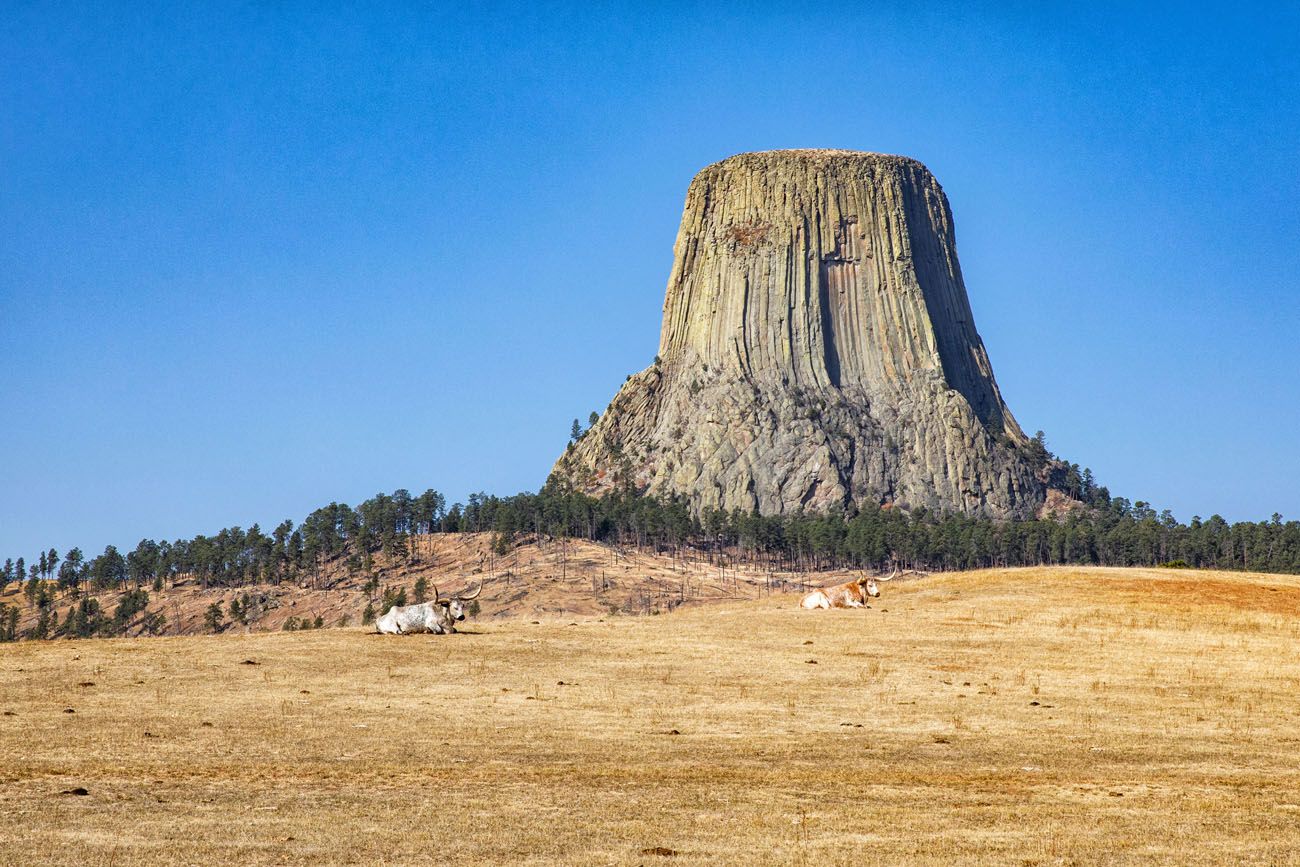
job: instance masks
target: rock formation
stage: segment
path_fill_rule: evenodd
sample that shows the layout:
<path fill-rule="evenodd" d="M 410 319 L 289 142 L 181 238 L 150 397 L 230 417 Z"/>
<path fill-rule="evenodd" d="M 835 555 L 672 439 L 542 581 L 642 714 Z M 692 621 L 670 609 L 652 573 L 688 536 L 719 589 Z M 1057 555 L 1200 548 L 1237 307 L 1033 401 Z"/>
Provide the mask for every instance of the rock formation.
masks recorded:
<path fill-rule="evenodd" d="M 697 510 L 717 507 L 772 514 L 831 511 L 886 504 L 997 517 L 1031 517 L 1045 501 L 1046 486 L 1026 457 L 1026 439 L 1001 398 L 984 346 L 975 329 L 956 253 L 951 209 L 938 182 L 921 163 L 905 157 L 834 150 L 790 150 L 738 155 L 703 169 L 689 185 L 667 290 L 659 352 L 652 366 L 629 378 L 601 418 L 557 462 L 552 477 L 596 495 L 625 485 L 654 495 L 685 494 Z"/>

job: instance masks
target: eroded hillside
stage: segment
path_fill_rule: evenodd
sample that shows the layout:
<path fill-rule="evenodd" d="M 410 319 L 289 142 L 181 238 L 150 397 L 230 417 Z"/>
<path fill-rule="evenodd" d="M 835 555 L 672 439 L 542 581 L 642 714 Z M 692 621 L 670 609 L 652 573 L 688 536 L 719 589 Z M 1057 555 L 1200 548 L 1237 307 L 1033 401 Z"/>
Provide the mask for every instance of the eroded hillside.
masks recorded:
<path fill-rule="evenodd" d="M 444 533 L 410 537 L 410 556 L 394 558 L 377 554 L 370 568 L 352 569 L 341 556 L 295 582 L 224 587 L 206 586 L 187 574 L 158 592 L 144 587 L 149 596 L 146 608 L 131 616 L 122 636 L 275 631 L 298 627 L 362 625 L 368 605 L 378 614 L 400 591 L 407 602 L 415 601 L 418 582 L 425 581 L 429 598 L 436 591 L 450 596 L 485 583 L 477 617 L 483 620 L 509 617 L 650 615 L 726 599 L 754 599 L 776 590 L 814 586 L 847 572 L 796 573 L 768 570 L 751 563 L 734 563 L 728 554 L 688 548 L 676 555 L 599 544 L 583 540 L 527 539 L 504 554 L 494 553 L 492 533 Z M 16 583 L 0 596 L 0 603 L 20 606 L 19 633 L 29 631 L 39 620 L 38 608 L 25 600 Z M 129 589 L 91 594 L 104 616 L 109 619 Z M 82 598 L 62 593 L 52 605 L 59 624 L 74 614 Z M 221 607 L 221 623 L 215 628 L 208 615 L 214 603 Z M 154 628 L 158 614 L 165 618 L 160 628 Z"/>

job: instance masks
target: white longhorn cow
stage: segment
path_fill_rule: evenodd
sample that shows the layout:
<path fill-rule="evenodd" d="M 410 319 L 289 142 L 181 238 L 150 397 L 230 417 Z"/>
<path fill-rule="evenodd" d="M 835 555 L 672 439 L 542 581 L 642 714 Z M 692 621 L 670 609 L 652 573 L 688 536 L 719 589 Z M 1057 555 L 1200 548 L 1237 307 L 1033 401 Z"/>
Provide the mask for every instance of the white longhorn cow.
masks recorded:
<path fill-rule="evenodd" d="M 394 606 L 376 621 L 376 630 L 382 634 L 409 634 L 418 633 L 451 634 L 456 632 L 455 623 L 465 618 L 464 603 L 477 598 L 484 587 L 482 581 L 476 591 L 469 595 L 440 599 L 436 585 L 433 587 L 434 599 L 428 602 L 405 606 Z"/>

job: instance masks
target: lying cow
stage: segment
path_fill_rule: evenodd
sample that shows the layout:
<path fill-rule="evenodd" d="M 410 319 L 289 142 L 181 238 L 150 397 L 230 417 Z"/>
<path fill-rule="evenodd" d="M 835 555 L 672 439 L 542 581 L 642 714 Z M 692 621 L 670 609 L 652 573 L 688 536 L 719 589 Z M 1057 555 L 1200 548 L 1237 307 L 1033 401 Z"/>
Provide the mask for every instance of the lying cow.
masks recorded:
<path fill-rule="evenodd" d="M 864 576 L 860 579 L 842 584 L 815 590 L 804 596 L 801 601 L 801 608 L 806 609 L 853 608 L 865 607 L 868 598 L 878 598 L 880 594 L 877 581 L 882 582 L 891 580 L 897 576 L 899 570 L 895 570 L 889 577 Z"/>
<path fill-rule="evenodd" d="M 457 631 L 454 624 L 465 618 L 464 603 L 477 598 L 484 587 L 481 581 L 476 591 L 470 595 L 440 599 L 435 584 L 433 601 L 407 606 L 394 606 L 375 622 L 377 631 L 382 634 L 408 634 L 419 633 L 452 634 Z"/>

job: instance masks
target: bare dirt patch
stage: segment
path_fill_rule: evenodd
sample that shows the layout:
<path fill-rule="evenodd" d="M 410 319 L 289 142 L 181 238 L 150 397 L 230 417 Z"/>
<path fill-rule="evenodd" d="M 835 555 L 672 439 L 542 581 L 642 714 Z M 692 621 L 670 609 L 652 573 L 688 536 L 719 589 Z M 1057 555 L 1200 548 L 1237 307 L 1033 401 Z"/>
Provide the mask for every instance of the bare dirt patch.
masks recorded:
<path fill-rule="evenodd" d="M 1211 578 L 1171 578 L 1155 580 L 1145 578 L 1128 580 L 1110 579 L 1106 586 L 1116 592 L 1126 594 L 1128 601 L 1161 607 L 1172 606 L 1180 607 L 1221 608 L 1294 616 L 1300 616 L 1300 588 L 1289 586 L 1279 586 L 1268 583 L 1249 583 L 1239 580 L 1218 580 Z"/>

